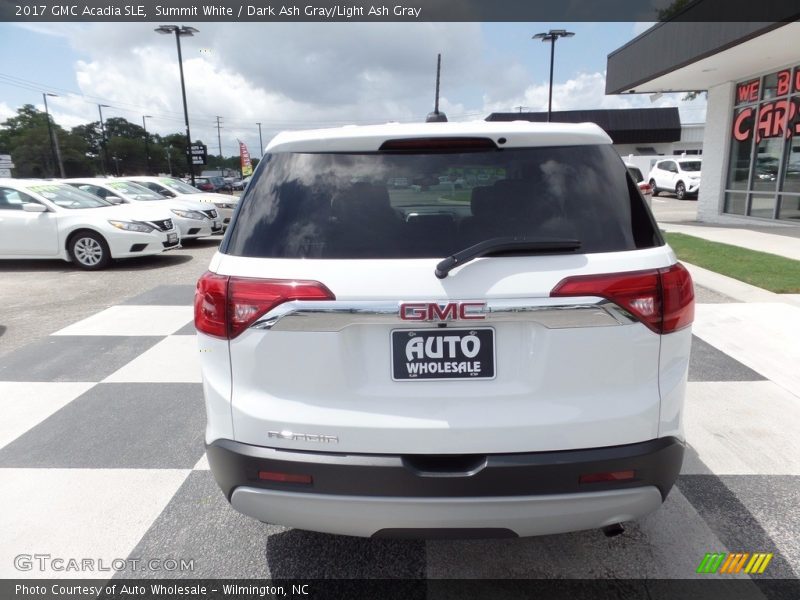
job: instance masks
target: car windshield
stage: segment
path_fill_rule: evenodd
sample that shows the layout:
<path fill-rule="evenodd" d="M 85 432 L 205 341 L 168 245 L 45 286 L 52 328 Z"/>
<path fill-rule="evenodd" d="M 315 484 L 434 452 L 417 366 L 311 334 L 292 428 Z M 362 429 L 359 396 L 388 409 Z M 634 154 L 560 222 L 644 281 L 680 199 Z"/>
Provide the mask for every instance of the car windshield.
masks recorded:
<path fill-rule="evenodd" d="M 636 183 L 642 182 L 644 179 L 642 172 L 637 167 L 629 166 L 628 170 L 631 175 Z"/>
<path fill-rule="evenodd" d="M 106 183 L 107 187 L 129 198 L 142 201 L 146 201 L 163 200 L 165 197 L 147 188 L 131 182 L 123 181 L 113 181 Z"/>
<path fill-rule="evenodd" d="M 98 208 L 112 206 L 113 204 L 97 197 L 91 194 L 80 190 L 68 185 L 60 184 L 42 184 L 27 187 L 28 190 L 37 194 L 43 197 L 59 207 L 67 209 L 75 209 Z"/>
<path fill-rule="evenodd" d="M 159 183 L 172 190 L 175 192 L 182 194 L 189 194 L 202 193 L 200 190 L 190 185 L 175 179 L 165 178 L 163 179 L 159 179 Z"/>
<path fill-rule="evenodd" d="M 400 258 L 445 257 L 488 239 L 519 236 L 531 240 L 580 239 L 581 252 L 611 252 L 663 244 L 636 187 L 610 144 L 480 151 L 376 153 L 281 153 L 268 156 L 263 170 L 259 170 L 241 200 L 238 214 L 222 251 L 237 256 L 289 258 Z"/>
<path fill-rule="evenodd" d="M 692 161 L 680 161 L 679 163 L 682 170 L 688 172 L 697 172 L 701 170 L 701 161 L 694 160 Z"/>

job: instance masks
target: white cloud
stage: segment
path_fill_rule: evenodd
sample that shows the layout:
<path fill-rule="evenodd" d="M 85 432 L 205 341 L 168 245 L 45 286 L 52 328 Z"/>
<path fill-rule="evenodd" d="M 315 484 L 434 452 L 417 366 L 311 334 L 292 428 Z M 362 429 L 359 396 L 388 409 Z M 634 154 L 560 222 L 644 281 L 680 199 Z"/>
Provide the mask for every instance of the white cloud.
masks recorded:
<path fill-rule="evenodd" d="M 15 116 L 17 114 L 15 109 L 12 109 L 8 104 L 4 102 L 0 102 L 0 122 L 4 122 L 8 119 Z"/>
<path fill-rule="evenodd" d="M 279 130 L 359 123 L 420 120 L 433 109 L 436 54 L 442 52 L 443 62 L 440 108 L 453 120 L 481 118 L 494 111 L 510 111 L 519 105 L 536 112 L 547 109 L 547 81 L 530 84 L 530 72 L 515 58 L 493 56 L 487 51 L 479 23 L 308 23 L 248 24 L 199 23 L 197 36 L 182 39 L 187 98 L 193 136 L 207 143 L 211 152 L 217 153 L 216 115 L 223 116 L 223 153 L 235 154 L 237 137 L 253 149 L 258 147 L 257 121 L 262 123 L 264 144 Z M 156 35 L 151 24 L 69 24 L 37 26 L 36 32 L 65 37 L 83 59 L 73 65 L 81 95 L 63 95 L 51 99 L 50 111 L 60 125 L 67 127 L 98 120 L 98 101 L 112 106 L 103 110 L 104 117 L 122 117 L 139 124 L 144 114 L 152 115 L 147 129 L 163 134 L 184 131 L 183 114 L 174 37 Z M 582 73 L 553 87 L 554 110 L 659 106 L 679 106 L 687 121 L 704 121 L 705 98 L 689 103 L 680 101 L 680 95 L 666 95 L 652 105 L 647 96 L 605 96 L 605 73 Z"/>
<path fill-rule="evenodd" d="M 650 101 L 649 95 L 605 95 L 605 73 L 595 73 L 582 73 L 574 78 L 562 83 L 555 83 L 553 87 L 553 110 L 607 109 L 661 107 L 677 106 L 681 112 L 682 120 L 686 122 L 701 122 L 705 120 L 705 100 L 703 96 L 692 102 L 682 101 L 683 94 L 665 94 L 655 102 Z M 525 110 L 536 112 L 546 111 L 548 100 L 548 83 L 530 85 L 519 95 L 501 98 L 488 94 L 484 96 L 484 109 L 490 112 L 512 112 L 516 106 L 523 106 Z"/>

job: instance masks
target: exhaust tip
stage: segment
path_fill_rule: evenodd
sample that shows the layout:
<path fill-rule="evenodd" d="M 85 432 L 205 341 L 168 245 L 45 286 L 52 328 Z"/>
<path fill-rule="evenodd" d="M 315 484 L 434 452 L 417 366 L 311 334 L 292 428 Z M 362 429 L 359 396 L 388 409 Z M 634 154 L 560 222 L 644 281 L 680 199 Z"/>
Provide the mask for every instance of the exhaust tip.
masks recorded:
<path fill-rule="evenodd" d="M 615 537 L 625 532 L 625 530 L 622 524 L 618 523 L 614 523 L 616 524 L 609 525 L 602 528 L 603 534 L 607 537 Z"/>

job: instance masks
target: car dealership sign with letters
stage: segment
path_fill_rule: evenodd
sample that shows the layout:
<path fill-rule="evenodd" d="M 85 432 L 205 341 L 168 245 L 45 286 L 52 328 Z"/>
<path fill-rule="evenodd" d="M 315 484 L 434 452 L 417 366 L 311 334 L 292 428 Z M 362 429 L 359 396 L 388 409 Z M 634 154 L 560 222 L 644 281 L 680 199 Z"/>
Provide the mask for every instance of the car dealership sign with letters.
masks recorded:
<path fill-rule="evenodd" d="M 775 99 L 739 109 L 734 115 L 732 134 L 736 141 L 745 142 L 755 136 L 756 144 L 766 138 L 791 137 L 800 134 L 800 67 L 796 67 L 792 76 L 792 69 L 785 69 L 776 74 L 777 81 L 774 90 Z M 759 78 L 736 85 L 736 104 L 758 102 L 761 91 L 761 83 Z"/>

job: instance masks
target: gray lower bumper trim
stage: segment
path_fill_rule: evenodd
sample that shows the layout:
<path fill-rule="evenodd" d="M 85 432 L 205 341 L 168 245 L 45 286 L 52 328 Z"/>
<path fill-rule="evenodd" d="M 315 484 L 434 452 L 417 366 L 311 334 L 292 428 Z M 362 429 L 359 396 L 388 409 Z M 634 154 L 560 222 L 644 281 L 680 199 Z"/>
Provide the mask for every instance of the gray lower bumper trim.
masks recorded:
<path fill-rule="evenodd" d="M 658 508 L 663 501 L 659 490 L 653 486 L 618 490 L 571 494 L 501 497 L 455 498 L 375 497 L 325 495 L 239 487 L 232 493 L 231 504 L 239 512 L 265 522 L 320 532 L 367 537 L 386 529 L 507 529 L 521 536 L 542 535 L 597 528 L 642 517 Z"/>

